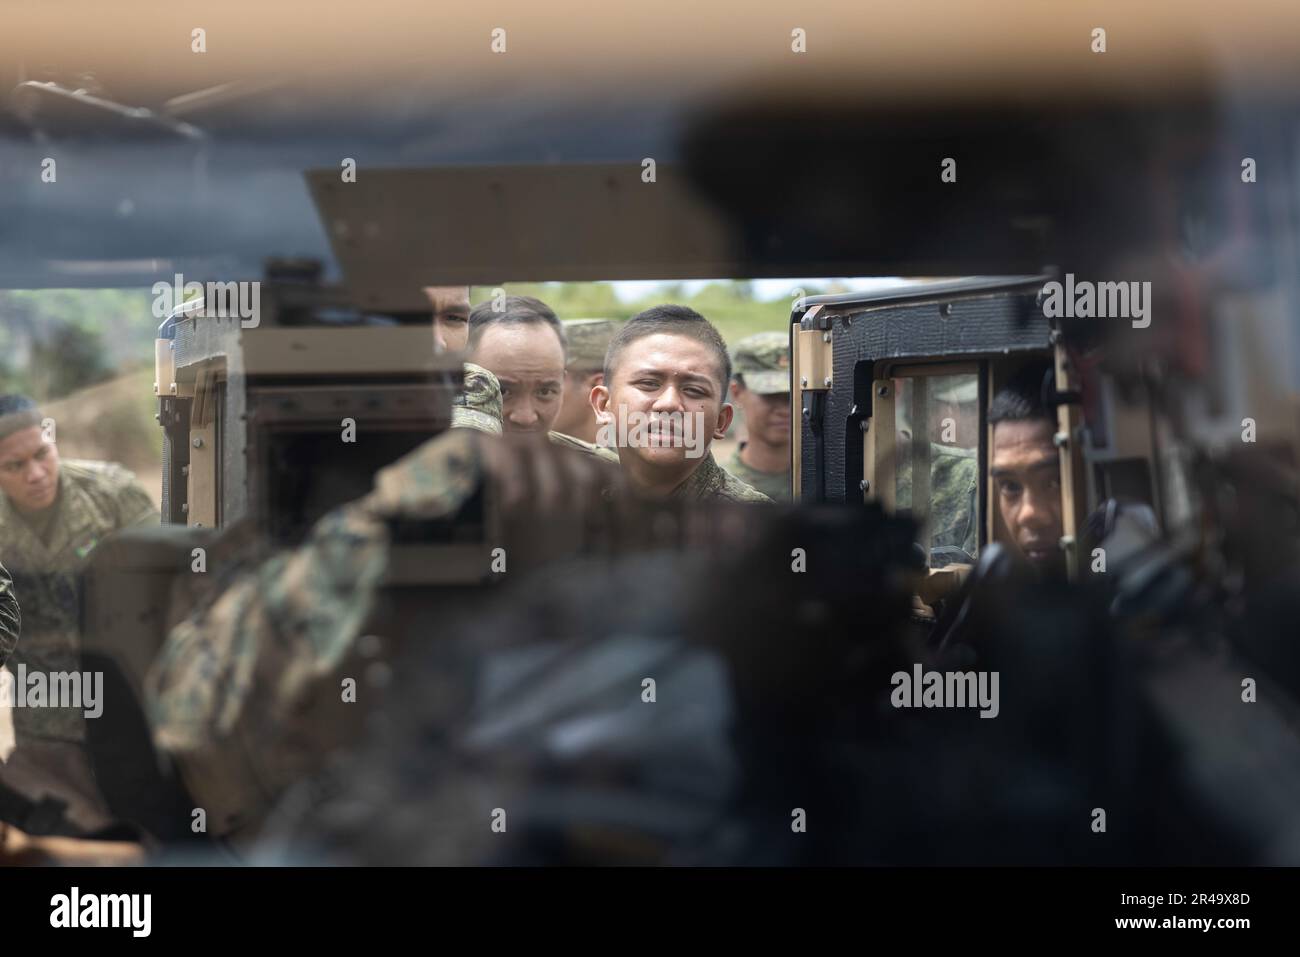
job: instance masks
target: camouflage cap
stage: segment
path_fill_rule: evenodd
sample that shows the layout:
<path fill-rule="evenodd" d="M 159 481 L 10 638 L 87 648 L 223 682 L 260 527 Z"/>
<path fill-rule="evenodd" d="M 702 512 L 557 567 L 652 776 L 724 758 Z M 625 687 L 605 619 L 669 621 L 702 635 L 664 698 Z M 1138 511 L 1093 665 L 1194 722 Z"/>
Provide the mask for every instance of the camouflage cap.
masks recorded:
<path fill-rule="evenodd" d="M 589 370 L 602 370 L 609 343 L 621 324 L 619 321 L 607 319 L 571 319 L 563 322 L 567 343 L 567 365 L 568 369 Z"/>
<path fill-rule="evenodd" d="M 764 332 L 748 336 L 737 342 L 733 350 L 733 375 L 742 376 L 745 387 L 758 394 L 772 394 L 789 392 L 791 388 L 789 344 L 787 334 L 782 332 Z"/>
<path fill-rule="evenodd" d="M 464 384 L 462 390 L 457 393 L 453 401 L 451 428 L 471 428 L 498 435 L 502 434 L 503 403 L 499 380 L 489 370 L 472 363 L 464 363 Z"/>

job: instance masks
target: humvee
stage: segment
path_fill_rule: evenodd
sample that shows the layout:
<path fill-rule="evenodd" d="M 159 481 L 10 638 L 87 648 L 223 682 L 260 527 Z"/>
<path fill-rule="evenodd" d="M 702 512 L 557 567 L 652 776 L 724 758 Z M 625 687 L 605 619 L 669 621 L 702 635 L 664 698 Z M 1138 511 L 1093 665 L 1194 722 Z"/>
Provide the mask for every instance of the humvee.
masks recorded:
<path fill-rule="evenodd" d="M 1051 360 L 1055 367 L 1048 400 L 1060 419 L 1055 443 L 1061 451 L 1063 536 L 1060 542 L 1071 577 L 1078 577 L 1082 523 L 1101 497 L 1154 508 L 1156 501 L 1150 465 L 1149 429 L 1106 430 L 1094 415 L 1091 430 L 1084 416 L 1080 373 L 1068 352 L 1062 330 L 1042 314 L 1040 294 L 1050 275 L 910 282 L 864 295 L 847 294 L 801 298 L 793 307 L 791 345 L 794 360 L 793 421 L 799 423 L 792 449 L 796 493 L 803 502 L 878 502 L 888 511 L 911 515 L 918 524 L 918 543 L 932 571 L 956 565 L 974 566 L 983 548 L 1006 537 L 987 479 L 990 436 L 986 415 L 990 399 L 1019 366 L 1032 359 Z M 1101 415 L 1115 415 L 1111 395 Z M 1140 415 L 1140 410 L 1125 404 L 1122 415 Z"/>

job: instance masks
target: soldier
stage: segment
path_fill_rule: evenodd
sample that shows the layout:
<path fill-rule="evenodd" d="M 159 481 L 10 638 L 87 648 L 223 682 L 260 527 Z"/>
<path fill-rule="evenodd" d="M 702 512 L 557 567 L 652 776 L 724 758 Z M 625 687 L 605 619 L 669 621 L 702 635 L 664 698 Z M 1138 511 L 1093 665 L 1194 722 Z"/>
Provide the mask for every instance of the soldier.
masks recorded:
<path fill-rule="evenodd" d="M 501 435 L 500 386 L 495 376 L 482 367 L 472 363 L 465 363 L 463 390 L 453 399 L 452 426 L 475 428 L 495 434 Z M 469 286 L 438 287 L 430 286 L 423 289 L 430 302 L 432 311 L 431 322 L 435 353 L 464 352 L 468 343 L 469 315 Z"/>
<path fill-rule="evenodd" d="M 363 673 L 368 663 L 361 630 L 374 611 L 396 533 L 404 526 L 434 519 L 451 519 L 490 481 L 497 507 L 562 511 L 582 502 L 598 501 L 605 479 L 592 455 L 576 456 L 543 440 L 507 442 L 488 433 L 500 434 L 501 394 L 490 371 L 466 364 L 466 389 L 456 398 L 452 428 L 381 471 L 370 494 L 323 517 L 304 544 L 239 573 L 219 597 L 171 630 L 146 680 L 146 707 L 156 745 L 177 763 L 196 801 L 206 809 L 213 834 L 238 835 L 254 831 L 282 789 L 317 768 L 322 756 L 341 743 L 337 706 L 340 675 Z"/>
<path fill-rule="evenodd" d="M 1048 365 L 1035 362 L 1024 368 L 996 395 L 990 406 L 988 421 L 993 428 L 989 473 L 999 511 L 1013 549 L 1042 576 L 1063 578 L 1065 571 L 1064 555 L 1059 546 L 1063 533 L 1060 476 L 1060 456 L 1054 442 L 1057 421 L 1042 399 L 1043 384 L 1050 371 Z"/>
<path fill-rule="evenodd" d="M 502 425 L 506 432 L 548 433 L 560 412 L 565 375 L 566 345 L 562 326 L 552 310 L 544 303 L 532 297 L 509 296 L 504 301 L 504 309 L 497 310 L 494 302 L 484 302 L 475 307 L 470 314 L 468 348 L 474 361 L 494 374 L 500 383 L 502 402 Z"/>
<path fill-rule="evenodd" d="M 632 317 L 612 339 L 605 361 L 604 383 L 592 389 L 592 404 L 603 429 L 615 446 L 628 487 L 643 497 L 771 503 L 771 499 L 719 467 L 708 449 L 713 440 L 724 436 L 734 414 L 725 392 L 731 377 L 731 362 L 725 344 L 717 331 L 701 314 L 680 305 L 660 305 Z"/>
<path fill-rule="evenodd" d="M 432 311 L 432 327 L 435 353 L 460 352 L 466 348 L 470 308 L 469 301 L 469 287 L 461 286 L 442 287 L 430 286 L 423 290 L 430 303 Z"/>
<path fill-rule="evenodd" d="M 731 396 L 744 413 L 747 438 L 732 454 L 725 466 L 728 472 L 777 501 L 789 501 L 792 497 L 791 474 L 791 432 L 789 350 L 787 334 L 779 332 L 763 332 L 746 337 L 737 343 L 734 350 Z"/>
<path fill-rule="evenodd" d="M 596 440 L 598 425 L 590 401 L 591 389 L 604 382 L 603 369 L 605 354 L 619 323 L 609 319 L 578 319 L 564 321 L 568 352 L 562 407 L 553 427 L 554 431 L 594 444 Z"/>
<path fill-rule="evenodd" d="M 26 615 L 24 634 L 13 654 L 13 664 L 30 673 L 68 673 L 80 671 L 79 572 L 87 555 L 106 535 L 134 525 L 159 522 L 160 514 L 130 471 L 113 462 L 60 461 L 56 445 L 46 436 L 41 415 L 30 398 L 6 394 L 0 400 L 0 537 L 14 582 L 23 598 Z M 103 810 L 84 750 L 84 718 L 80 707 L 22 707 L 13 710 L 16 749 L 4 767 L 5 780 L 15 789 L 35 797 L 37 791 L 52 790 L 70 803 L 69 816 L 81 824 L 99 820 Z"/>
<path fill-rule="evenodd" d="M 973 563 L 978 547 L 978 499 L 979 477 L 977 446 L 964 444 L 975 441 L 974 430 L 978 429 L 978 385 L 971 376 L 953 383 L 938 379 L 943 384 L 933 393 L 938 409 L 931 421 L 952 422 L 956 441 L 944 440 L 945 432 L 941 430 L 929 443 L 930 474 L 930 500 L 924 503 L 913 503 L 911 465 L 917 437 L 904 412 L 899 412 L 901 446 L 896 481 L 898 507 L 928 515 L 932 567 L 941 567 L 949 563 Z M 896 380 L 896 388 L 908 380 Z M 905 395 L 901 388 L 895 389 L 898 394 Z"/>
<path fill-rule="evenodd" d="M 15 595 L 11 578 L 4 566 L 0 564 L 0 668 L 3 666 L 14 649 L 19 639 L 21 620 L 19 604 Z"/>

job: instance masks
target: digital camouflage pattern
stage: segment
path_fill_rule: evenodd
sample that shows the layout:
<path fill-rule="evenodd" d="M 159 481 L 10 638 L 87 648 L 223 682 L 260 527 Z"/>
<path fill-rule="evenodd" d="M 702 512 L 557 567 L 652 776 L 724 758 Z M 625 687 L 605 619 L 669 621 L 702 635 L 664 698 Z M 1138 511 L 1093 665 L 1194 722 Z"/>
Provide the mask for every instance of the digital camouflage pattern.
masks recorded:
<path fill-rule="evenodd" d="M 734 347 L 732 358 L 733 376 L 740 378 L 744 386 L 755 393 L 766 395 L 791 392 L 791 386 L 789 345 L 788 334 L 783 332 L 764 332 L 750 335 L 738 341 Z"/>
<path fill-rule="evenodd" d="M 974 557 L 978 546 L 978 512 L 977 505 L 979 481 L 978 462 L 975 450 L 938 443 L 931 443 L 931 499 L 929 506 L 932 547 L 957 546 Z M 912 508 L 910 466 L 905 464 L 898 470 L 896 504 L 899 509 Z"/>
<path fill-rule="evenodd" d="M 156 745 L 177 761 L 195 798 L 204 804 L 216 833 L 231 833 L 266 809 L 281 789 L 297 779 L 327 742 L 345 740 L 356 730 L 339 727 L 354 715 L 341 700 L 341 680 L 365 673 L 357 652 L 362 627 L 373 611 L 378 588 L 388 566 L 392 519 L 451 516 L 472 496 L 482 478 L 481 443 L 495 441 L 473 426 L 449 430 L 380 472 L 370 495 L 334 510 L 319 521 L 304 544 L 239 574 L 215 601 L 172 629 L 146 680 L 146 706 Z"/>
<path fill-rule="evenodd" d="M 164 749 L 181 755 L 232 735 L 256 682 L 268 685 L 261 696 L 274 716 L 278 706 L 297 699 L 300 688 L 341 660 L 361 623 L 370 613 L 374 587 L 385 571 L 390 517 L 432 518 L 454 514 L 473 494 L 481 480 L 480 433 L 500 435 L 501 395 L 498 379 L 485 368 L 466 362 L 463 391 L 454 398 L 452 427 L 379 472 L 370 495 L 332 511 L 317 523 L 305 544 L 242 573 L 208 608 L 200 610 L 172 630 L 148 680 L 148 694 L 156 742 Z"/>
<path fill-rule="evenodd" d="M 453 397 L 451 428 L 472 428 L 498 435 L 502 434 L 502 397 L 499 382 L 494 374 L 481 366 L 471 363 L 465 363 L 462 389 Z"/>
<path fill-rule="evenodd" d="M 20 607 L 15 594 L 11 578 L 4 566 L 0 564 L 0 666 L 3 666 L 14 650 L 19 638 L 21 621 Z"/>
<path fill-rule="evenodd" d="M 737 478 L 766 495 L 775 502 L 788 501 L 792 500 L 792 486 L 791 471 L 787 469 L 776 473 L 762 472 L 745 464 L 740 456 L 745 444 L 741 443 L 732 453 L 725 466 L 726 470 Z"/>
<path fill-rule="evenodd" d="M 549 431 L 548 436 L 549 441 L 554 445 L 575 450 L 595 457 L 616 466 L 620 464 L 617 454 L 613 449 L 606 448 L 566 434 L 553 431 Z"/>
<path fill-rule="evenodd" d="M 462 408 L 480 412 L 379 472 L 371 494 L 332 512 L 317 523 L 304 545 L 237 573 L 221 595 L 172 629 L 146 680 L 146 706 L 156 745 L 176 761 L 192 794 L 208 811 L 210 828 L 217 834 L 233 834 L 265 813 L 284 788 L 299 778 L 328 747 L 357 733 L 356 711 L 339 701 L 342 679 L 365 673 L 360 640 L 389 564 L 393 529 L 399 520 L 449 518 L 470 500 L 485 479 L 484 444 L 500 440 L 483 436 L 482 420 L 501 405 L 494 376 L 466 368 L 469 399 Z M 673 497 L 768 502 L 767 497 L 725 473 L 709 456 Z M 616 455 L 567 436 L 551 435 L 552 444 L 597 456 L 613 466 Z"/>
<path fill-rule="evenodd" d="M 322 693 L 341 704 L 341 678 L 363 674 L 365 663 L 358 661 L 358 642 L 388 565 L 394 519 L 428 519 L 451 516 L 473 496 L 483 477 L 482 444 L 501 434 L 501 394 L 498 379 L 486 369 L 466 362 L 463 391 L 453 400 L 452 427 L 378 473 L 371 493 L 322 517 L 302 546 L 237 572 L 226 589 L 171 630 L 145 682 L 146 708 L 156 745 L 176 759 L 190 790 L 208 811 L 211 828 L 218 834 L 232 834 L 267 810 L 281 789 L 300 777 L 325 743 L 346 739 L 351 730 L 337 726 L 354 715 L 347 708 L 313 707 Z"/>
<path fill-rule="evenodd" d="M 116 463 L 64 460 L 59 465 L 59 490 L 44 540 L 4 496 L 0 494 L 0 538 L 6 563 L 25 610 L 22 639 L 12 653 L 12 666 L 25 665 L 28 672 L 70 672 L 80 670 L 79 575 L 90 552 L 109 534 L 135 525 L 160 522 L 160 515 L 149 496 L 131 472 Z M 84 719 L 79 708 L 14 708 L 15 734 L 19 741 L 34 738 L 63 741 L 84 740 Z"/>
<path fill-rule="evenodd" d="M 771 504 L 773 500 L 761 491 L 741 480 L 717 465 L 710 451 L 686 480 L 669 494 L 670 499 L 697 501 L 722 500 L 727 501 Z M 549 437 L 553 444 L 585 453 L 613 465 L 620 464 L 616 450 L 601 447 L 560 433 L 550 432 Z"/>
<path fill-rule="evenodd" d="M 718 465 L 710 450 L 690 476 L 669 495 L 669 499 L 691 501 L 723 501 L 762 504 L 772 504 L 771 498 L 734 476 Z"/>
<path fill-rule="evenodd" d="M 610 341 L 621 325 L 619 321 L 607 319 L 575 319 L 563 321 L 566 342 L 567 370 L 578 372 L 592 372 L 602 370 Z"/>

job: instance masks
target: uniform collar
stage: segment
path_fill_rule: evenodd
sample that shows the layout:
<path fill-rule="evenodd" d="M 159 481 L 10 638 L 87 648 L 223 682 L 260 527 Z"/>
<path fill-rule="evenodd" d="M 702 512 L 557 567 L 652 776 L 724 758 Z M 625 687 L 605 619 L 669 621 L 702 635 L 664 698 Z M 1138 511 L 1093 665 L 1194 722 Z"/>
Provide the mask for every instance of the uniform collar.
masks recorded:
<path fill-rule="evenodd" d="M 46 561 L 58 556 L 71 544 L 79 540 L 86 528 L 88 511 L 77 506 L 85 492 L 70 480 L 68 471 L 61 466 L 58 480 L 59 489 L 55 504 L 50 507 L 59 511 L 53 518 L 48 544 L 36 535 L 31 525 L 5 495 L 0 494 L 0 526 L 6 529 L 5 552 L 17 555 L 35 555 Z M 80 523 L 72 520 L 77 517 L 82 517 Z"/>
<path fill-rule="evenodd" d="M 670 499 L 693 499 L 709 498 L 721 489 L 725 483 L 726 475 L 717 464 L 710 449 L 691 474 L 668 495 Z"/>

